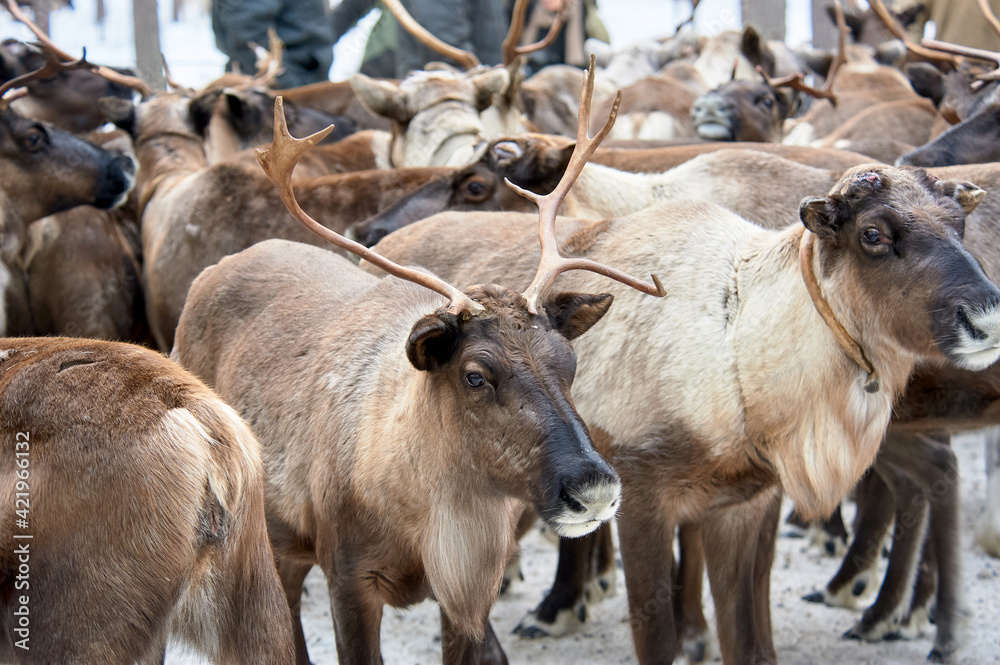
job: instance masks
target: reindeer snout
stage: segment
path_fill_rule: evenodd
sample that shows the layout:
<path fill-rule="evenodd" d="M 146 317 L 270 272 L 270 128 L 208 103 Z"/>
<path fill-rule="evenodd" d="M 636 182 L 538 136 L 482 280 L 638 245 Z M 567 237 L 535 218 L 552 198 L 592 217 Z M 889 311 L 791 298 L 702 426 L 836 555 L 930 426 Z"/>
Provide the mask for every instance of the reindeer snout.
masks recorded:
<path fill-rule="evenodd" d="M 347 237 L 368 247 L 374 246 L 391 232 L 383 226 L 378 224 L 368 224 L 363 222 L 350 226 L 347 231 Z"/>
<path fill-rule="evenodd" d="M 109 159 L 102 173 L 95 192 L 95 207 L 108 209 L 116 207 L 125 201 L 135 182 L 136 162 L 130 155 L 119 154 Z"/>
<path fill-rule="evenodd" d="M 604 522 L 612 518 L 617 511 L 621 498 L 621 485 L 617 476 L 602 459 L 602 468 L 596 468 L 593 472 L 582 477 L 564 480 L 559 493 L 559 512 L 547 521 L 557 534 L 564 537 L 579 537 L 591 532 Z"/>
<path fill-rule="evenodd" d="M 691 111 L 692 122 L 701 137 L 710 140 L 730 140 L 732 136 L 732 122 L 731 117 L 735 107 L 731 101 L 724 96 L 713 93 L 706 93 L 697 99 Z"/>

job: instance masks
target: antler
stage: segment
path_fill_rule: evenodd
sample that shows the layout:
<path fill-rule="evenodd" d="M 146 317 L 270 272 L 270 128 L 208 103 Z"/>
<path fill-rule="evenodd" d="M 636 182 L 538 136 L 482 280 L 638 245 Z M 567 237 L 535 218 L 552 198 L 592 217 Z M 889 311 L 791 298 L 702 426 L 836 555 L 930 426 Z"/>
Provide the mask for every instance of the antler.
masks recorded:
<path fill-rule="evenodd" d="M 284 42 L 279 38 L 274 28 L 268 27 L 268 48 L 265 56 L 259 60 L 257 74 L 250 86 L 268 86 L 282 73 L 283 67 Z M 250 45 L 254 50 L 264 48 L 251 41 Z"/>
<path fill-rule="evenodd" d="M 403 6 L 401 0 L 383 0 L 383 4 L 393 15 L 402 27 L 419 41 L 432 50 L 456 61 L 466 70 L 473 69 L 481 64 L 478 58 L 471 52 L 457 48 L 446 43 L 433 35 L 416 21 Z"/>
<path fill-rule="evenodd" d="M 513 12 L 509 31 L 502 44 L 503 59 L 505 65 L 510 65 L 519 56 L 545 49 L 555 40 L 564 24 L 570 8 L 570 3 L 577 0 L 565 0 L 560 10 L 557 14 L 547 34 L 540 40 L 532 44 L 522 46 L 518 45 L 523 35 L 526 13 L 529 0 L 516 0 Z"/>
<path fill-rule="evenodd" d="M 902 41 L 910 52 L 919 57 L 931 60 L 947 62 L 957 68 L 959 62 L 949 55 L 943 55 L 915 43 L 898 22 L 889 12 L 880 0 L 869 0 L 869 6 L 883 22 L 886 27 L 894 36 Z"/>
<path fill-rule="evenodd" d="M 71 62 L 77 62 L 74 58 L 57 47 L 42 30 L 29 19 L 19 7 L 16 0 L 4 0 L 6 7 L 16 19 L 27 27 L 35 36 L 41 45 L 50 50 L 61 60 Z M 96 73 L 110 81 L 136 90 L 144 97 L 150 93 L 149 86 L 141 79 L 137 77 L 127 76 L 106 67 L 87 63 L 90 68 Z"/>
<path fill-rule="evenodd" d="M 323 226 L 302 210 L 295 198 L 291 178 L 295 166 L 303 154 L 333 131 L 333 125 L 304 139 L 297 139 L 291 136 L 288 130 L 283 108 L 283 96 L 278 96 L 275 101 L 274 139 L 270 149 L 256 149 L 257 159 L 288 209 L 297 220 L 314 233 L 390 274 L 426 287 L 450 299 L 448 311 L 457 315 L 463 312 L 475 314 L 483 310 L 482 306 L 448 283 L 433 275 L 401 266 L 377 254 L 359 243 L 350 240 Z"/>
<path fill-rule="evenodd" d="M 86 55 L 85 50 L 83 57 L 70 61 L 60 59 L 48 49 L 42 49 L 46 62 L 38 69 L 10 80 L 0 85 L 0 109 L 5 109 L 8 103 L 29 93 L 25 90 L 6 96 L 9 91 L 22 87 L 32 80 L 51 78 L 64 71 L 93 68 L 93 65 L 85 60 Z"/>
<path fill-rule="evenodd" d="M 165 56 L 161 51 L 161 62 L 166 81 L 169 87 L 175 90 L 193 91 L 193 88 L 177 83 L 173 78 Z"/>
<path fill-rule="evenodd" d="M 835 107 L 837 103 L 837 98 L 833 90 L 836 77 L 841 67 L 846 61 L 846 42 L 847 26 L 842 7 L 839 0 L 834 3 L 836 20 L 838 28 L 838 46 L 837 53 L 828 73 L 827 78 L 822 88 L 816 88 L 805 84 L 803 74 L 798 73 L 775 79 L 770 78 L 759 65 L 755 68 L 761 74 L 767 84 L 773 88 L 786 87 L 805 93 L 817 98 L 829 99 Z"/>
<path fill-rule="evenodd" d="M 661 297 L 666 293 L 657 277 L 652 275 L 653 285 L 645 284 L 623 272 L 592 260 L 577 258 L 571 259 L 563 257 L 559 252 L 555 231 L 557 212 L 563 200 L 579 176 L 590 157 L 610 131 L 616 119 L 622 96 L 619 89 L 607 123 L 594 138 L 588 137 L 594 83 L 595 57 L 591 54 L 590 69 L 585 73 L 578 122 L 577 141 L 568 166 L 555 189 L 547 195 L 543 196 L 530 192 L 505 179 L 507 185 L 520 195 L 536 203 L 539 208 L 539 233 L 541 245 L 541 258 L 536 275 L 524 294 L 529 312 L 537 314 L 540 300 L 549 292 L 559 274 L 566 271 L 576 269 L 588 270 L 614 279 L 645 293 Z"/>

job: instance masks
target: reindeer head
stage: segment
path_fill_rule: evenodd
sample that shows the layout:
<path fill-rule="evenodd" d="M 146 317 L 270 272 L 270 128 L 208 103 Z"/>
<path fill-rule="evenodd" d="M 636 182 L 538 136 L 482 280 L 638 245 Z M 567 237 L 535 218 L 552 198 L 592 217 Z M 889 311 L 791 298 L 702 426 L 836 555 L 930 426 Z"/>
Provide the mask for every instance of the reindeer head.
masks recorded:
<path fill-rule="evenodd" d="M 987 278 L 979 264 L 962 244 L 965 219 L 985 197 L 985 191 L 968 182 L 940 181 L 922 170 L 877 164 L 860 166 L 847 172 L 826 198 L 804 199 L 799 214 L 806 228 L 819 238 L 819 267 L 824 276 L 837 279 L 867 306 L 854 308 L 854 312 L 867 311 L 880 325 L 858 323 L 863 338 L 866 330 L 882 329 L 914 358 L 946 359 L 960 367 L 973 370 L 983 369 L 1000 357 L 1000 289 Z"/>
<path fill-rule="evenodd" d="M 526 134 L 515 138 L 499 139 L 489 144 L 478 160 L 470 165 L 438 178 L 404 197 L 387 209 L 351 227 L 350 235 L 366 246 L 373 246 L 386 235 L 411 223 L 443 211 L 532 211 L 531 204 L 515 194 L 504 183 L 504 178 L 531 191 L 549 193 L 564 173 L 575 145 L 571 140 L 560 137 Z"/>
<path fill-rule="evenodd" d="M 695 129 L 702 139 L 719 141 L 780 142 L 783 135 L 783 122 L 793 115 L 799 106 L 799 97 L 796 91 L 778 89 L 763 81 L 732 80 L 699 97 L 692 106 L 691 117 Z"/>
<path fill-rule="evenodd" d="M 550 293 L 557 275 L 570 269 L 584 269 L 597 272 L 654 295 L 665 295 L 657 278 L 647 285 L 613 268 L 584 259 L 566 259 L 559 254 L 555 237 L 556 211 L 585 164 L 613 124 L 620 102 L 620 92 L 605 127 L 593 138 L 588 136 L 593 83 L 593 61 L 582 92 L 576 149 L 554 191 L 542 197 L 511 185 L 510 187 L 539 206 L 542 256 L 535 278 L 522 295 L 496 285 L 470 287 L 464 292 L 428 273 L 398 265 L 320 225 L 300 208 L 293 193 L 291 174 L 300 156 L 323 137 L 323 133 L 302 139 L 293 139 L 284 124 L 280 96 L 275 107 L 275 142 L 267 151 L 258 151 L 258 160 L 293 216 L 307 228 L 392 275 L 421 284 L 449 298 L 449 305 L 416 321 L 407 340 L 406 354 L 414 368 L 425 373 L 437 406 L 462 416 L 460 431 L 450 433 L 473 447 L 482 460 L 473 467 L 486 472 L 504 493 L 531 500 L 542 515 L 560 535 L 584 535 L 613 514 L 621 492 L 617 476 L 594 449 L 587 430 L 568 397 L 576 360 L 568 341 L 582 334 L 601 318 L 612 302 L 609 294 Z"/>
<path fill-rule="evenodd" d="M 457 427 L 465 443 L 462 450 L 462 461 L 483 472 L 494 490 L 529 502 L 556 533 L 570 538 L 587 534 L 616 512 L 621 488 L 616 474 L 594 448 L 584 422 L 574 408 L 570 392 L 577 362 L 569 341 L 589 330 L 609 309 L 613 298 L 607 294 L 556 293 L 546 297 L 538 314 L 530 314 L 524 296 L 497 284 L 468 287 L 464 293 L 484 308 L 476 316 L 450 314 L 443 308 L 418 320 L 409 334 L 405 352 L 415 368 L 426 373 L 426 393 L 457 417 Z M 479 474 L 473 481 L 482 485 L 484 478 Z"/>

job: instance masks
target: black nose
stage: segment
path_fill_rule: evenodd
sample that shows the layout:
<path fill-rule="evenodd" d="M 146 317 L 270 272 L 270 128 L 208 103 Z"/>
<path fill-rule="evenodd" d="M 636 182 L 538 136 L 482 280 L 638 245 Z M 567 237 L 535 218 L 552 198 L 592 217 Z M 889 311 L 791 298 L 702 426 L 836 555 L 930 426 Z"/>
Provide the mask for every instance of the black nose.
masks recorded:
<path fill-rule="evenodd" d="M 109 161 L 103 172 L 96 191 L 94 206 L 100 208 L 110 208 L 122 202 L 134 183 L 136 168 L 135 161 L 128 155 L 115 155 Z"/>
<path fill-rule="evenodd" d="M 363 236 L 359 241 L 367 247 L 371 247 L 377 244 L 382 239 L 388 235 L 389 231 L 383 227 L 379 226 L 372 226 L 365 231 Z"/>

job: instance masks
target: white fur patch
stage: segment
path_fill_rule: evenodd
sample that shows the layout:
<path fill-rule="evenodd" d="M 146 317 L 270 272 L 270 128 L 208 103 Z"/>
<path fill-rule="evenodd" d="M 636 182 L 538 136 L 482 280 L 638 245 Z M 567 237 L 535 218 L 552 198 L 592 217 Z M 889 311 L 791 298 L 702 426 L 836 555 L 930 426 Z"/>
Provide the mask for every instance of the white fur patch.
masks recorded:
<path fill-rule="evenodd" d="M 4 263 L 0 262 L 0 337 L 7 336 L 8 322 L 6 308 L 6 300 L 5 295 L 12 278 L 10 271 Z M 1 352 L 4 354 L 0 359 L 1 360 L 6 358 L 6 352 Z"/>
<path fill-rule="evenodd" d="M 960 327 L 955 331 L 960 342 L 951 350 L 957 365 L 965 369 L 976 371 L 984 369 L 1000 358 L 1000 307 L 992 307 L 984 311 L 971 312 L 968 317 L 972 325 L 982 334 L 982 338 L 974 337 L 964 327 Z"/>

